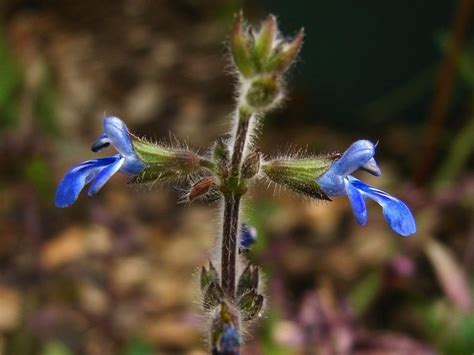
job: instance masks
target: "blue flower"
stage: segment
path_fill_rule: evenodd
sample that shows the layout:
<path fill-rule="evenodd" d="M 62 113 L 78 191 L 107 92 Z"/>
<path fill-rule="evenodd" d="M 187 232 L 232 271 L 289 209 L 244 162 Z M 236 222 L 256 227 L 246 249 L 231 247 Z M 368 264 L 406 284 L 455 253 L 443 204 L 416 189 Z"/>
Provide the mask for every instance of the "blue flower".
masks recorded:
<path fill-rule="evenodd" d="M 347 195 L 354 213 L 357 222 L 362 225 L 365 225 L 367 221 L 367 211 L 365 201 L 368 198 L 374 200 L 382 207 L 384 216 L 391 229 L 403 236 L 408 236 L 416 232 L 416 226 L 414 218 L 410 210 L 404 202 L 388 194 L 365 183 L 350 175 L 357 170 L 364 170 L 376 176 L 380 176 L 381 173 L 374 158 L 376 145 L 369 141 L 365 140 L 360 140 L 353 143 L 344 153 L 341 157 L 332 164 L 328 171 L 315 180 L 324 192 L 329 196 L 334 196 Z"/>
<path fill-rule="evenodd" d="M 138 175 L 146 165 L 138 158 L 134 150 L 129 131 L 125 124 L 118 117 L 106 117 L 103 122 L 104 131 L 92 146 L 92 151 L 97 152 L 112 144 L 119 153 L 112 156 L 85 161 L 69 170 L 60 182 L 56 192 L 55 201 L 55 206 L 63 208 L 72 205 L 77 199 L 80 193 L 86 184 L 90 184 L 88 195 L 91 196 L 97 193 L 112 176 L 119 171 L 131 176 Z"/>
<path fill-rule="evenodd" d="M 250 250 L 251 245 L 255 243 L 257 239 L 257 231 L 255 227 L 248 225 L 244 223 L 241 227 L 240 235 L 239 252 L 242 253 L 247 251 Z"/>
<path fill-rule="evenodd" d="M 213 354 L 237 355 L 241 352 L 239 350 L 242 343 L 242 340 L 240 335 L 236 328 L 231 324 L 226 324 L 218 341 L 217 347 L 212 350 Z"/>

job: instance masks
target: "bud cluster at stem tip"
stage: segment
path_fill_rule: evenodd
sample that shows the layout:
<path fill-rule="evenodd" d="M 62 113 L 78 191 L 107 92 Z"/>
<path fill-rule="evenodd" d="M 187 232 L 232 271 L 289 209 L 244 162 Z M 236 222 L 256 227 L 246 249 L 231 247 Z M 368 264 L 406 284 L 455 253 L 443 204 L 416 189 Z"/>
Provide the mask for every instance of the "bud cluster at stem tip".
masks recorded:
<path fill-rule="evenodd" d="M 297 56 L 303 42 L 304 32 L 302 28 L 291 41 L 284 40 L 279 33 L 275 16 L 271 15 L 263 22 L 258 31 L 249 26 L 245 26 L 242 14 L 238 14 L 235 21 L 231 37 L 231 50 L 234 65 L 239 72 L 242 83 L 241 95 L 240 99 L 242 106 L 246 106 L 255 112 L 267 111 L 277 105 L 283 96 L 282 74 L 286 72 Z"/>
<path fill-rule="evenodd" d="M 241 12 L 239 13 L 235 21 L 231 39 L 231 45 L 233 60 L 236 67 L 244 78 L 252 78 L 256 76 L 265 74 L 280 75 L 284 73 L 294 61 L 302 45 L 304 36 L 304 31 L 302 28 L 295 37 L 290 42 L 282 39 L 278 31 L 276 19 L 274 15 L 269 15 L 257 32 L 251 27 L 245 27 Z"/>

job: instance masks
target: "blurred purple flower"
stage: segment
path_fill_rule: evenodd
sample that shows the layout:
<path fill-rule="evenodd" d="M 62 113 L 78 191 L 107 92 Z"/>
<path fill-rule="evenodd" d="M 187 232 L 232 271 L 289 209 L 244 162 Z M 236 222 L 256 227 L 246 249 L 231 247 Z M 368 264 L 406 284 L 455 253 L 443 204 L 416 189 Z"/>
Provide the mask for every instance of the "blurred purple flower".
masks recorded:
<path fill-rule="evenodd" d="M 227 324 L 224 328 L 220 337 L 217 348 L 213 349 L 212 353 L 216 355 L 236 355 L 240 354 L 240 348 L 242 341 L 239 333 L 235 327 L 231 324 Z"/>
<path fill-rule="evenodd" d="M 126 125 L 118 117 L 106 117 L 103 122 L 104 132 L 100 135 L 91 148 L 93 152 L 97 152 L 112 144 L 119 154 L 107 157 L 86 161 L 70 169 L 63 178 L 57 189 L 55 199 L 55 206 L 62 208 L 67 207 L 73 204 L 86 184 L 91 184 L 88 191 L 89 196 L 96 194 L 112 176 L 119 171 L 131 176 L 138 175 L 143 169 L 145 165 L 136 154 L 134 150 L 130 134 Z"/>
<path fill-rule="evenodd" d="M 380 176 L 381 172 L 374 158 L 376 145 L 367 140 L 360 140 L 353 143 L 344 153 L 341 158 L 335 161 L 331 166 L 328 171 L 321 176 L 316 181 L 324 192 L 329 196 L 334 196 L 347 195 L 354 213 L 357 222 L 362 225 L 365 225 L 367 221 L 367 212 L 365 199 L 369 198 L 375 201 L 382 207 L 384 216 L 391 229 L 400 235 L 404 236 L 408 236 L 416 232 L 416 226 L 414 218 L 410 210 L 405 203 L 381 190 L 375 188 L 365 183 L 350 175 L 357 170 L 364 170 L 376 176 Z"/>

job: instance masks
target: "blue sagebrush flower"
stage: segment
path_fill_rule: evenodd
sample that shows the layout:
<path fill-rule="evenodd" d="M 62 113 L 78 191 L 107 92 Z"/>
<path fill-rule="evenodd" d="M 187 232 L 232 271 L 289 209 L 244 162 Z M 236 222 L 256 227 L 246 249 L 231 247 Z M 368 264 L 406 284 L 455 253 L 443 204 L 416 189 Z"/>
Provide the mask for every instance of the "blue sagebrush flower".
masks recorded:
<path fill-rule="evenodd" d="M 133 176 L 137 175 L 144 169 L 145 165 L 138 157 L 134 150 L 130 134 L 126 125 L 118 117 L 105 117 L 103 123 L 104 131 L 98 138 L 91 147 L 92 151 L 97 152 L 112 144 L 119 154 L 111 156 L 86 161 L 74 167 L 67 172 L 58 186 L 55 198 L 55 206 L 63 208 L 72 205 L 77 199 L 80 193 L 86 184 L 90 184 L 88 195 L 91 196 L 97 193 L 114 174 L 119 171 L 128 175 Z"/>
<path fill-rule="evenodd" d="M 256 242 L 257 238 L 257 231 L 255 227 L 249 225 L 244 223 L 241 227 L 240 235 L 239 252 L 242 253 L 247 251 L 250 250 L 251 245 L 252 245 Z"/>
<path fill-rule="evenodd" d="M 338 160 L 336 160 L 326 172 L 316 180 L 323 191 L 329 196 L 334 196 L 347 195 L 357 222 L 362 225 L 365 225 L 367 221 L 367 211 L 365 201 L 368 198 L 374 200 L 382 207 L 384 216 L 391 229 L 403 236 L 408 236 L 416 232 L 416 226 L 414 218 L 410 210 L 405 203 L 381 190 L 375 188 L 350 175 L 357 170 L 364 170 L 376 176 L 380 176 L 381 172 L 374 158 L 376 145 L 367 140 L 360 140 L 353 143 Z"/>

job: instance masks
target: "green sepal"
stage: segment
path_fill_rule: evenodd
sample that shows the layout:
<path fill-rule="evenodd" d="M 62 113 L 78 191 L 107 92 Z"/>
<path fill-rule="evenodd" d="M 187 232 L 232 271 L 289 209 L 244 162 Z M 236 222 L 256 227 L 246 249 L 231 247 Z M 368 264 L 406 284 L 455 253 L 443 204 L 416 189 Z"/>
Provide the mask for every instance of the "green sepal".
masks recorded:
<path fill-rule="evenodd" d="M 277 159 L 267 162 L 263 165 L 262 170 L 269 179 L 275 183 L 283 186 L 295 192 L 314 198 L 325 200 L 331 200 L 322 190 L 315 180 L 328 170 L 333 160 L 329 156 L 325 157 L 323 156 L 320 157 L 295 159 Z"/>
<path fill-rule="evenodd" d="M 231 49 L 233 61 L 235 65 L 240 72 L 244 77 L 250 77 L 255 74 L 255 69 L 254 64 L 251 58 L 251 48 L 253 45 L 253 38 L 244 31 L 243 17 L 241 12 L 236 17 L 233 28 L 231 36 Z"/>
<path fill-rule="evenodd" d="M 220 282 L 219 274 L 213 265 L 211 261 L 209 261 L 209 269 L 202 265 L 200 280 L 201 291 L 205 291 L 209 285 L 213 282 L 217 284 L 221 283 Z"/>
<path fill-rule="evenodd" d="M 288 69 L 295 60 L 300 50 L 303 43 L 304 35 L 304 31 L 305 30 L 301 29 L 291 42 L 284 42 L 279 44 L 275 49 L 272 56 L 268 61 L 265 68 L 266 72 L 279 73 L 283 73 L 288 70 Z"/>
<path fill-rule="evenodd" d="M 208 269 L 204 265 L 201 270 L 200 281 L 201 292 L 203 293 L 203 308 L 207 310 L 211 310 L 216 307 L 220 304 L 224 297 L 224 293 L 220 285 L 220 278 L 218 272 L 210 260 Z"/>
<path fill-rule="evenodd" d="M 149 142 L 133 136 L 132 142 L 135 152 L 140 159 L 145 163 L 145 167 L 141 173 L 135 178 L 133 182 L 166 181 L 181 178 L 189 175 L 197 171 L 201 166 L 201 158 L 195 152 L 184 149 L 176 149 Z"/>
<path fill-rule="evenodd" d="M 245 97 L 247 105 L 253 108 L 254 110 L 259 111 L 268 109 L 274 106 L 278 102 L 281 97 L 282 91 L 281 84 L 279 80 L 276 76 L 270 75 L 266 75 L 253 80 L 252 81 L 246 92 Z"/>
<path fill-rule="evenodd" d="M 224 293 L 219 283 L 214 282 L 216 281 L 211 281 L 206 290 L 204 294 L 203 301 L 203 308 L 207 310 L 211 310 L 218 306 L 222 301 L 224 298 Z"/>
<path fill-rule="evenodd" d="M 250 291 L 242 296 L 239 301 L 238 305 L 241 312 L 243 321 L 249 321 L 253 319 L 260 314 L 261 310 L 262 310 L 264 301 L 264 297 L 255 291 Z"/>
<path fill-rule="evenodd" d="M 267 19 L 263 23 L 259 32 L 255 40 L 255 44 L 252 52 L 256 67 L 261 70 L 267 62 L 271 55 L 278 29 L 276 19 L 274 15 L 269 15 Z"/>
<path fill-rule="evenodd" d="M 245 294 L 252 291 L 257 291 L 258 287 L 259 279 L 259 271 L 258 266 L 249 263 L 242 273 L 239 279 L 237 289 L 237 298 L 239 298 Z"/>

